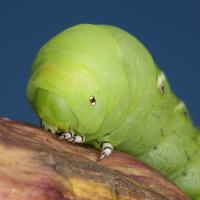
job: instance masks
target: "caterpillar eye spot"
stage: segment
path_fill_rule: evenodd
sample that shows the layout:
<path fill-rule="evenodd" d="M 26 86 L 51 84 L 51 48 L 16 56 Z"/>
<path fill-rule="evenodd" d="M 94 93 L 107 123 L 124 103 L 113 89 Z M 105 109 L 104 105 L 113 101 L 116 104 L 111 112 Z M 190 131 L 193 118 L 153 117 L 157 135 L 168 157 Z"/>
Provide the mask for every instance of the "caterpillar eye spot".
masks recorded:
<path fill-rule="evenodd" d="M 166 89 L 165 85 L 164 84 L 164 80 L 165 82 L 166 78 L 163 72 L 161 72 L 157 78 L 157 86 L 160 90 L 160 93 L 163 95 Z"/>
<path fill-rule="evenodd" d="M 163 94 L 164 94 L 165 90 L 165 87 L 163 83 L 162 83 L 160 87 L 160 93 Z"/>
<path fill-rule="evenodd" d="M 96 104 L 96 98 L 95 100 L 94 96 L 90 96 L 89 99 L 90 104 L 93 106 L 97 105 Z"/>

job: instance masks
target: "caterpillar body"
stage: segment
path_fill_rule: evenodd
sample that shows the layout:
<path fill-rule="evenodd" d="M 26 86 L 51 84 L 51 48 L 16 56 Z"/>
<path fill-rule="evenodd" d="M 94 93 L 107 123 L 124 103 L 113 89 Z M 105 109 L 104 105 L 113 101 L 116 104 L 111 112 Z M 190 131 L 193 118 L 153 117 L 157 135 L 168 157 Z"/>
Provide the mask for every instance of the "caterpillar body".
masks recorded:
<path fill-rule="evenodd" d="M 59 134 L 61 139 L 78 142 L 84 142 L 98 148 L 101 146 L 102 150 L 101 159 L 110 154 L 113 148 L 135 156 L 140 160 L 148 164 L 170 178 L 175 183 L 187 193 L 192 199 L 200 199 L 200 139 L 199 130 L 194 128 L 190 118 L 185 104 L 175 96 L 171 90 L 164 73 L 160 71 L 149 52 L 135 37 L 123 30 L 117 27 L 106 25 L 81 24 L 72 27 L 60 33 L 53 38 L 42 47 L 37 54 L 32 66 L 30 78 L 27 87 L 27 95 L 33 109 L 42 121 L 42 126 L 47 129 Z"/>

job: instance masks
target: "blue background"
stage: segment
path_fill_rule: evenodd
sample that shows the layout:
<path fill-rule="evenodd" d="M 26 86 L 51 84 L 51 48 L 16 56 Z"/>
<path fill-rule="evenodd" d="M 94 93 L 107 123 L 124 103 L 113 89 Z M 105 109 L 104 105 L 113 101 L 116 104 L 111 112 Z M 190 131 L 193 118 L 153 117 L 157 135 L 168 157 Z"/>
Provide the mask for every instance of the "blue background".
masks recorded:
<path fill-rule="evenodd" d="M 180 1 L 142 0 L 138 1 L 132 0 L 110 0 L 92 1 L 82 0 L 78 1 L 58 0 L 53 1 L 49 0 L 20 1 L 2 0 L 0 3 L 0 116 L 4 116 L 16 120 L 26 121 L 34 124 L 38 124 L 38 119 L 29 106 L 25 93 L 25 89 L 28 79 L 31 64 L 37 50 L 54 35 L 71 26 L 80 23 L 111 24 L 123 28 L 137 37 L 149 49 L 157 63 L 166 74 L 173 90 L 177 95 L 185 101 L 196 126 L 200 127 L 200 86 L 199 82 L 200 64 L 200 18 L 199 5 L 198 1 Z"/>

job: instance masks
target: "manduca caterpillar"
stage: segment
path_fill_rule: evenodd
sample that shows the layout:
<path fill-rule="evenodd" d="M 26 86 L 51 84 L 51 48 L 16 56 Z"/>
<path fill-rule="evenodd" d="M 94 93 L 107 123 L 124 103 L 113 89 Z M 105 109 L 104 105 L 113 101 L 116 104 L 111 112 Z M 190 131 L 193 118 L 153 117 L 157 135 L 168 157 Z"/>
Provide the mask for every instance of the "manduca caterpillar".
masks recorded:
<path fill-rule="evenodd" d="M 59 139 L 63 139 L 80 143 L 84 142 L 97 148 L 101 148 L 101 160 L 111 153 L 113 148 L 135 156 L 142 161 L 150 165 L 171 179 L 191 197 L 194 199 L 200 199 L 200 138 L 199 131 L 193 127 L 192 123 L 185 104 L 176 97 L 172 92 L 165 76 L 159 69 L 154 62 L 152 57 L 146 48 L 133 36 L 121 29 L 113 26 L 103 25 L 80 24 L 72 27 L 62 32 L 53 38 L 42 47 L 37 54 L 33 62 L 29 81 L 27 87 L 27 95 L 33 109 L 42 121 L 42 127 L 60 135 Z"/>

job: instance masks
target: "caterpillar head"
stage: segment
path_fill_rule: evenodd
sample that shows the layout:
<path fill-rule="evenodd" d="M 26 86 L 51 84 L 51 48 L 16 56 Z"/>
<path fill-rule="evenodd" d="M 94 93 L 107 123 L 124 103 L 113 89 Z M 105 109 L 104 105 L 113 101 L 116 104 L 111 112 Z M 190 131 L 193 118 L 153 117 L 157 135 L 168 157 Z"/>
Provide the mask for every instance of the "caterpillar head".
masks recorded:
<path fill-rule="evenodd" d="M 57 66 L 50 64 L 41 66 L 35 71 L 32 74 L 28 84 L 27 91 L 28 97 L 31 103 L 34 110 L 42 121 L 54 127 L 54 126 L 61 130 L 76 130 L 87 133 L 96 131 L 100 125 L 105 115 L 104 100 L 100 90 L 96 81 L 88 72 L 80 69 L 72 70 L 64 70 L 60 68 L 56 65 Z"/>
<path fill-rule="evenodd" d="M 79 25 L 66 30 L 59 34 L 48 42 L 39 50 L 33 63 L 30 79 L 27 88 L 27 96 L 34 110 L 43 122 L 64 131 L 69 130 L 75 130 L 78 132 L 86 134 L 94 133 L 98 131 L 107 132 L 114 128 L 114 123 L 120 119 L 126 108 L 128 99 L 127 90 L 122 89 L 127 87 L 127 81 L 121 65 L 122 61 L 117 43 L 113 38 L 109 32 L 104 29 L 93 25 Z"/>

